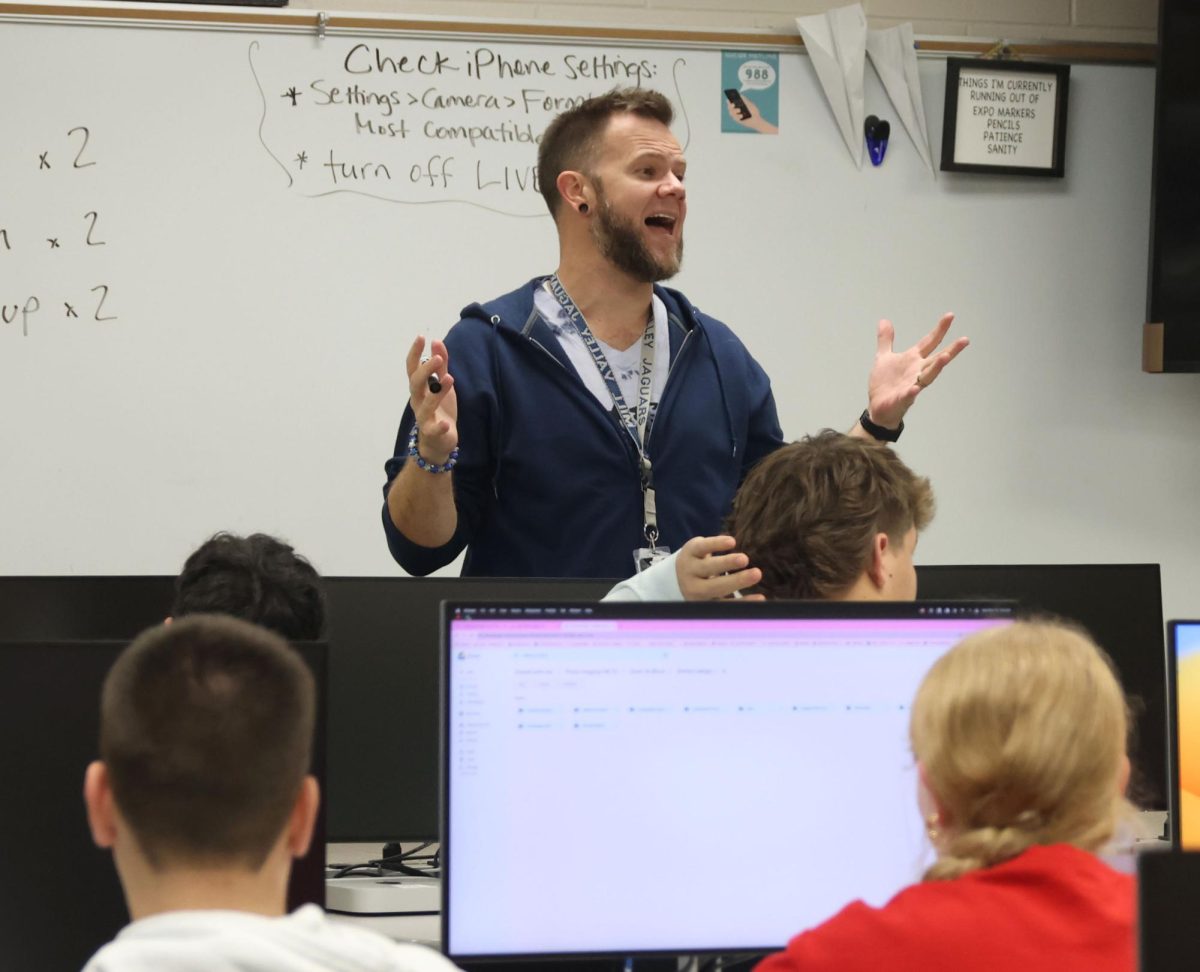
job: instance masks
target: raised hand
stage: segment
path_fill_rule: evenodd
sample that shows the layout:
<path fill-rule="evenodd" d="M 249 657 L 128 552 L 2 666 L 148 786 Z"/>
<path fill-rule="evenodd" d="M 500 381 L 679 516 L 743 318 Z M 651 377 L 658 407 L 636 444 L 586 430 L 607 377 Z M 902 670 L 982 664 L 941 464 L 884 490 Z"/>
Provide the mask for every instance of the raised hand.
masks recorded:
<path fill-rule="evenodd" d="M 418 428 L 418 447 L 421 457 L 432 463 L 444 463 L 458 444 L 457 419 L 457 402 L 453 378 L 449 371 L 449 358 L 445 344 L 440 340 L 431 341 L 431 356 L 423 362 L 422 357 L 425 346 L 425 336 L 418 336 L 408 352 L 406 365 L 409 382 L 410 401 Z M 436 373 L 441 390 L 431 391 L 429 379 Z"/>
<path fill-rule="evenodd" d="M 900 353 L 893 350 L 895 335 L 892 323 L 885 319 L 879 322 L 877 333 L 877 349 L 868 380 L 868 408 L 871 421 L 882 426 L 896 429 L 919 394 L 935 380 L 941 372 L 969 343 L 968 338 L 958 338 L 943 350 L 939 348 L 954 319 L 953 313 L 946 313 L 939 320 L 936 326 L 917 343 Z"/>

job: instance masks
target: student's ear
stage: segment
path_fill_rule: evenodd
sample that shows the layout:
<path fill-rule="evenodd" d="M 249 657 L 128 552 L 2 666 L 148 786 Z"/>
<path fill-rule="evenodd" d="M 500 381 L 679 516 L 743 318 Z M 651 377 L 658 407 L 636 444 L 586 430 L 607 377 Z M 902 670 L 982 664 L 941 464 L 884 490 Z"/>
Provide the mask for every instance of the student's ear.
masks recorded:
<path fill-rule="evenodd" d="M 918 783 L 918 805 L 921 813 L 927 824 L 932 826 L 930 820 L 936 821 L 936 826 L 940 829 L 944 829 L 951 823 L 950 816 L 930 784 L 928 773 L 923 762 L 917 761 Z"/>
<path fill-rule="evenodd" d="M 878 532 L 873 536 L 870 557 L 867 569 L 867 574 L 874 585 L 881 592 L 885 587 L 889 578 L 888 555 L 890 551 L 890 540 L 886 532 Z"/>
<path fill-rule="evenodd" d="M 117 834 L 112 789 L 105 764 L 98 760 L 90 763 L 85 772 L 83 793 L 89 826 L 94 843 L 100 848 L 109 849 L 115 845 Z"/>
<path fill-rule="evenodd" d="M 287 838 L 287 845 L 292 857 L 301 859 L 308 851 L 311 843 L 320 801 L 319 786 L 314 776 L 307 775 L 302 782 L 288 825 Z"/>
<path fill-rule="evenodd" d="M 1120 795 L 1125 796 L 1131 777 L 1131 763 L 1128 755 L 1122 756 L 1122 763 L 1118 777 L 1118 791 Z"/>

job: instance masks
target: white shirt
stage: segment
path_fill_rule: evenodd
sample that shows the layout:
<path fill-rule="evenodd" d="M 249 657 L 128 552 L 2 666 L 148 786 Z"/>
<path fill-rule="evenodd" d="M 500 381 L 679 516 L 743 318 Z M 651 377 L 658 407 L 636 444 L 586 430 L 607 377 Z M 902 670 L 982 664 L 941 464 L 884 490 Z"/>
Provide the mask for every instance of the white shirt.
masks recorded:
<path fill-rule="evenodd" d="M 240 911 L 206 910 L 167 912 L 132 922 L 90 959 L 82 972 L 452 972 L 457 968 L 441 954 L 423 946 L 394 942 L 370 931 L 330 921 L 321 909 L 310 903 L 288 915 L 274 918 Z"/>
<path fill-rule="evenodd" d="M 614 406 L 613 400 L 592 356 L 575 326 L 556 298 L 543 287 L 539 287 L 534 294 L 535 307 L 551 329 L 585 385 L 605 410 L 610 411 Z M 642 345 L 640 338 L 625 350 L 617 350 L 596 337 L 596 339 L 615 375 L 626 404 L 631 410 L 636 409 L 638 400 Z M 651 296 L 655 330 L 655 366 L 651 391 L 652 407 L 660 401 L 670 365 L 671 355 L 671 338 L 666 306 L 656 294 Z"/>
<path fill-rule="evenodd" d="M 679 550 L 631 577 L 618 583 L 601 599 L 605 601 L 684 601 L 683 593 L 680 588 L 676 567 Z"/>

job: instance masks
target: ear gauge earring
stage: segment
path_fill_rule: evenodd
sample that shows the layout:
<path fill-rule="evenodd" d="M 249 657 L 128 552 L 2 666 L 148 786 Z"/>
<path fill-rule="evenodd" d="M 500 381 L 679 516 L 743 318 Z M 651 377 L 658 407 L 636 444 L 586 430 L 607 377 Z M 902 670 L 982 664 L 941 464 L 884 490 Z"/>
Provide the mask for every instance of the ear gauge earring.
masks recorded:
<path fill-rule="evenodd" d="M 588 204 L 582 202 L 578 208 L 578 211 L 582 214 L 587 214 L 589 210 Z"/>

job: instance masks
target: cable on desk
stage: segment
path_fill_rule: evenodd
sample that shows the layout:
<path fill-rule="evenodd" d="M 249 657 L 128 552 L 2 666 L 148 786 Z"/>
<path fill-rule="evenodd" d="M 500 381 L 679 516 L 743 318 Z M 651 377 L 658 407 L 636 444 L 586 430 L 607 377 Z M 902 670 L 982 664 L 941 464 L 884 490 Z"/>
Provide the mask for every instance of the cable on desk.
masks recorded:
<path fill-rule="evenodd" d="M 374 870 L 377 876 L 384 876 L 384 871 L 418 877 L 440 877 L 440 870 L 437 865 L 437 852 L 430 858 L 417 858 L 418 854 L 432 845 L 434 841 L 427 841 L 410 850 L 391 854 L 359 864 L 349 865 L 338 869 L 328 877 L 335 879 L 366 871 Z M 427 868 L 411 867 L 404 861 L 415 860 L 430 859 L 432 867 Z M 393 846 L 399 848 L 399 844 L 390 844 L 385 846 L 385 850 Z"/>
<path fill-rule="evenodd" d="M 755 963 L 769 953 L 754 952 L 715 956 L 698 965 L 699 972 L 721 972 L 741 968 L 751 968 L 750 963 Z"/>

